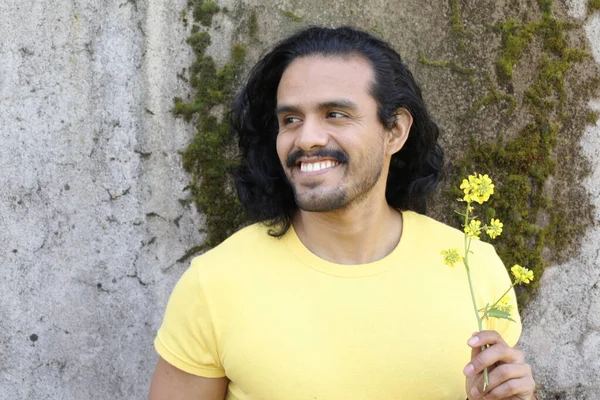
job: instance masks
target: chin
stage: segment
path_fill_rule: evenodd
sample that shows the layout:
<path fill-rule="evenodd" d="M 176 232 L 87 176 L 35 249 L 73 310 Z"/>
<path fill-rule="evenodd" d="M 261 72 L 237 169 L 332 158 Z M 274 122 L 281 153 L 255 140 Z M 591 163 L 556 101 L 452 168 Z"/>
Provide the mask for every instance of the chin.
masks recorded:
<path fill-rule="evenodd" d="M 310 194 L 296 195 L 296 205 L 302 210 L 308 212 L 329 212 L 341 209 L 347 206 L 347 197 L 344 192 L 335 190 L 336 192 L 325 195 L 312 195 Z"/>

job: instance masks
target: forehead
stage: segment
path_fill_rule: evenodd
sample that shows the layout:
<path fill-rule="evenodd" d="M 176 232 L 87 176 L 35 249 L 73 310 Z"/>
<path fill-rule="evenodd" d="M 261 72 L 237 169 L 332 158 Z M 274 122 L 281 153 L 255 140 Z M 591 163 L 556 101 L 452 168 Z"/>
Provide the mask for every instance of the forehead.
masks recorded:
<path fill-rule="evenodd" d="M 363 97 L 371 97 L 369 92 L 374 76 L 373 70 L 369 62 L 362 57 L 355 55 L 350 56 L 311 56 L 298 58 L 291 63 L 283 73 L 277 92 L 277 103 L 294 104 L 323 101 L 340 98 L 352 98 L 358 101 Z"/>

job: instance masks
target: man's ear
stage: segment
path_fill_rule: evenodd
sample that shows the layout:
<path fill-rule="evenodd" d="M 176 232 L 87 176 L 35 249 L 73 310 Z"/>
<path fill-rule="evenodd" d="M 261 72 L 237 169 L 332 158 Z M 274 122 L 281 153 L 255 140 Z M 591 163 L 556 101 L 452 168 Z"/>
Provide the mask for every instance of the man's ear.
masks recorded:
<path fill-rule="evenodd" d="M 391 125 L 387 139 L 386 154 L 390 156 L 398 152 L 404 145 L 407 139 L 413 122 L 413 118 L 409 111 L 401 107 L 392 117 Z"/>

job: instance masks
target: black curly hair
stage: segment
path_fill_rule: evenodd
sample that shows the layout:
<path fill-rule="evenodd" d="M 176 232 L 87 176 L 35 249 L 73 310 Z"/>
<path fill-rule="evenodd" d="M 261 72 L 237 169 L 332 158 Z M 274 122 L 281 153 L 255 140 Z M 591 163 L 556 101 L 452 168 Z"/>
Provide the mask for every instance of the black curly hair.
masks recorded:
<path fill-rule="evenodd" d="M 234 179 L 239 198 L 250 218 L 265 223 L 272 228 L 269 233 L 273 236 L 281 236 L 287 232 L 297 209 L 292 188 L 288 182 L 276 151 L 276 140 L 279 128 L 275 110 L 277 103 L 276 97 L 278 86 L 284 71 L 296 58 L 316 55 L 337 57 L 341 56 L 358 55 L 369 61 L 375 76 L 370 92 L 378 104 L 378 120 L 389 130 L 395 122 L 394 117 L 400 107 L 409 111 L 414 120 L 407 140 L 402 149 L 392 156 L 386 185 L 386 199 L 389 205 L 398 209 L 425 213 L 428 200 L 435 191 L 443 171 L 443 151 L 438 143 L 439 129 L 430 117 L 419 87 L 398 53 L 386 42 L 367 33 L 351 27 L 330 28 L 309 27 L 280 42 L 254 66 L 232 105 L 231 122 L 233 133 L 237 135 L 241 158 L 240 166 L 234 170 Z"/>

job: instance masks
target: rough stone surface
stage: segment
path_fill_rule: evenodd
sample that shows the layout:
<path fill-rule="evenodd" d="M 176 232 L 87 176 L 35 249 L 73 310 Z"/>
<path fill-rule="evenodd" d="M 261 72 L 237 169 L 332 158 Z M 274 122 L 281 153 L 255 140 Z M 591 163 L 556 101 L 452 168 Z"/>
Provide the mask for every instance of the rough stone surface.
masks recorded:
<path fill-rule="evenodd" d="M 540 386 L 542 399 L 560 399 L 589 400 L 600 399 L 600 240 L 600 224 L 600 189 L 597 184 L 600 180 L 600 120 L 595 126 L 589 125 L 585 131 L 581 141 L 581 151 L 591 164 L 591 173 L 584 181 L 584 185 L 588 190 L 595 207 L 594 219 L 595 225 L 586 232 L 579 254 L 567 262 L 546 269 L 536 297 L 523 314 L 524 331 L 520 343 L 521 348 L 527 353 L 534 368 L 536 381 Z M 600 65 L 600 13 L 596 13 L 586 19 L 584 29 L 590 41 L 592 55 Z M 586 18 L 586 14 L 580 11 L 585 8 L 586 1 L 571 1 L 571 15 L 582 19 Z M 589 108 L 600 113 L 600 99 L 590 101 Z"/>
<path fill-rule="evenodd" d="M 151 342 L 173 283 L 186 266 L 175 261 L 202 239 L 197 231 L 202 218 L 179 203 L 188 179 L 183 172 L 178 151 L 185 148 L 193 133 L 191 127 L 169 116 L 172 97 L 185 90 L 175 73 L 190 63 L 185 31 L 177 18 L 186 1 L 64 1 L 24 2 L 9 0 L 0 2 L 0 161 L 0 180 L 4 196 L 0 196 L 0 399 L 39 399 L 144 398 L 156 358 Z"/>
<path fill-rule="evenodd" d="M 188 94 L 190 88 L 175 75 L 190 64 L 191 54 L 185 42 L 187 34 L 179 16 L 187 1 L 129 0 L 45 0 L 29 4 L 15 0 L 0 1 L 0 183 L 4 193 L 0 202 L 0 399 L 145 399 L 156 358 L 152 345 L 169 293 L 188 263 L 176 261 L 191 247 L 200 243 L 203 217 L 178 200 L 186 197 L 187 175 L 182 171 L 179 153 L 193 136 L 193 126 L 171 117 L 172 97 Z M 408 0 L 404 1 L 230 0 L 218 2 L 231 10 L 230 15 L 216 15 L 209 51 L 221 65 L 227 61 L 232 42 L 248 43 L 244 27 L 248 9 L 258 12 L 259 38 L 249 46 L 248 59 L 254 62 L 270 43 L 307 24 L 335 25 L 352 24 L 371 30 L 393 43 L 417 76 L 434 115 L 451 134 L 443 137 L 450 158 L 459 155 L 460 145 L 476 127 L 454 117 L 468 110 L 477 90 L 467 79 L 451 71 L 424 66 L 417 62 L 420 51 L 435 59 L 454 60 L 456 49 L 450 31 L 448 2 Z M 525 328 L 521 343 L 534 367 L 542 399 L 600 399 L 600 230 L 597 225 L 589 229 L 575 258 L 547 269 L 535 298 L 523 313 Z M 591 162 L 591 175 L 583 182 L 596 206 L 595 221 L 600 220 L 600 123 L 587 127 L 579 150 Z M 475 35 L 487 34 L 478 19 L 498 20 L 514 12 L 514 2 L 484 0 L 484 7 L 473 1 L 462 1 L 466 26 L 476 30 Z M 585 21 L 582 35 L 600 65 L 600 13 L 587 17 L 585 0 L 554 1 L 573 19 Z M 471 54 L 471 67 L 488 65 L 500 42 L 495 35 L 482 51 Z M 527 68 L 520 68 L 515 75 L 515 87 L 532 77 Z M 487 131 L 512 128 L 489 117 Z M 301 23 L 293 22 L 282 14 L 283 9 L 304 17 Z M 533 2 L 522 2 L 520 8 L 539 14 Z M 600 113 L 600 99 L 588 105 Z"/>

